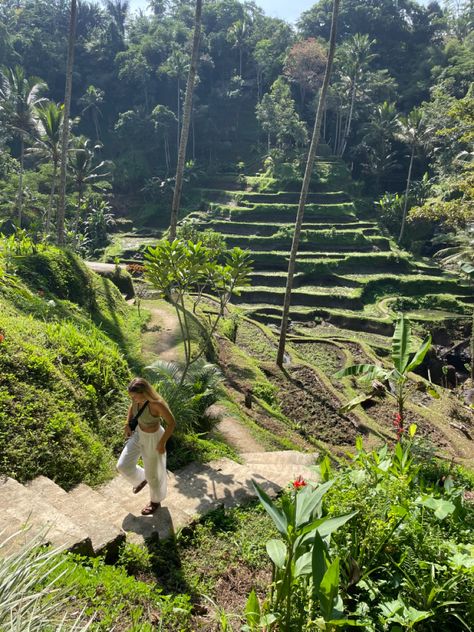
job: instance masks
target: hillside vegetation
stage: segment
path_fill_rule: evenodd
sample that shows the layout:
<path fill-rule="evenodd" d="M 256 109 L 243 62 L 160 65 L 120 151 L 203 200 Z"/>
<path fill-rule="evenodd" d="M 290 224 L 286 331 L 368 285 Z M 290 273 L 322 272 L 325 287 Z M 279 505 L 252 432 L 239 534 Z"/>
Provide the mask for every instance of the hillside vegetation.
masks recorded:
<path fill-rule="evenodd" d="M 80 482 L 98 483 L 112 475 L 113 453 L 122 441 L 123 417 L 127 406 L 126 385 L 131 375 L 131 367 L 139 368 L 140 326 L 138 318 L 112 283 L 90 272 L 76 255 L 51 247 L 46 247 L 24 255 L 12 256 L 10 266 L 16 266 L 16 276 L 7 275 L 0 288 L 0 368 L 1 380 L 0 435 L 3 446 L 0 473 L 24 481 L 41 474 L 51 477 L 67 489 Z"/>

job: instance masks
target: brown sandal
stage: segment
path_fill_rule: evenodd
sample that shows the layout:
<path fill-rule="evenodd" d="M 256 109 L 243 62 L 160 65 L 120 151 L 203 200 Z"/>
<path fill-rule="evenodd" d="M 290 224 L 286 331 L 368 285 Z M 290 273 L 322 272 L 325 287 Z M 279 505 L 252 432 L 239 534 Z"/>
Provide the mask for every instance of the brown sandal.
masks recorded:
<path fill-rule="evenodd" d="M 136 494 L 140 492 L 147 484 L 147 480 L 146 479 L 141 482 L 141 483 L 134 487 L 133 488 L 133 493 Z"/>
<path fill-rule="evenodd" d="M 141 510 L 141 514 L 144 515 L 151 515 L 161 506 L 160 503 L 152 502 L 151 501 L 148 505 Z"/>

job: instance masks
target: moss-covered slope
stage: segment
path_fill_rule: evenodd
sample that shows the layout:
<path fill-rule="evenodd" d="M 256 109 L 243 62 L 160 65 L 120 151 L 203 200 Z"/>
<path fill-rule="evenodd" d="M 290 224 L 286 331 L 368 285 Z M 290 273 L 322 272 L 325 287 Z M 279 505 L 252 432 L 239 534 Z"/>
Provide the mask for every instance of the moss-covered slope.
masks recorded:
<path fill-rule="evenodd" d="M 17 285 L 0 285 L 0 443 L 1 447 L 0 473 L 25 481 L 43 473 L 67 488 L 81 481 L 94 484 L 107 478 L 113 471 L 114 452 L 121 444 L 121 428 L 127 404 L 125 386 L 131 375 L 127 359 L 137 367 L 139 346 L 139 321 L 113 284 L 88 271 L 80 260 L 72 254 L 48 247 L 41 252 L 15 259 Z"/>

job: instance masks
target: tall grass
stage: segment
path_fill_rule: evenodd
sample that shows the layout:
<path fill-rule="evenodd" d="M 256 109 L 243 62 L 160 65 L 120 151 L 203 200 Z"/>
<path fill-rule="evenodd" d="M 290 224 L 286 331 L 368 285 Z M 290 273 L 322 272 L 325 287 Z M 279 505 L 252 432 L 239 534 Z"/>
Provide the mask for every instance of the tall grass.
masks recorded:
<path fill-rule="evenodd" d="M 13 547 L 24 532 L 18 532 L 5 539 L 0 533 L 0 605 L 0 631 L 5 632 L 84 632 L 90 628 L 93 619 L 86 620 L 82 611 L 73 611 L 68 604 L 69 596 L 66 589 L 57 587 L 58 580 L 68 572 L 63 558 L 59 549 L 51 549 L 41 545 L 44 534 L 40 534 L 28 540 L 19 548 Z"/>

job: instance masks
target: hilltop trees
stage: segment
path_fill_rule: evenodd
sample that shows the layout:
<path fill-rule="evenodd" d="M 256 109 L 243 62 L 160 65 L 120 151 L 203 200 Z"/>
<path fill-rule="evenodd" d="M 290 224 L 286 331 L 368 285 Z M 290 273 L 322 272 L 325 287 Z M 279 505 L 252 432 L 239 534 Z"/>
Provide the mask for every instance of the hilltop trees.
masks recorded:
<path fill-rule="evenodd" d="M 20 147 L 20 165 L 17 197 L 15 205 L 16 211 L 16 219 L 18 227 L 22 227 L 23 195 L 23 180 L 25 149 L 26 144 L 32 139 L 36 130 L 36 116 L 35 105 L 39 103 L 42 90 L 47 86 L 42 81 L 35 77 L 27 77 L 23 68 L 17 65 L 13 68 L 5 68 L 0 75 L 0 114 L 13 135 L 19 139 Z"/>

